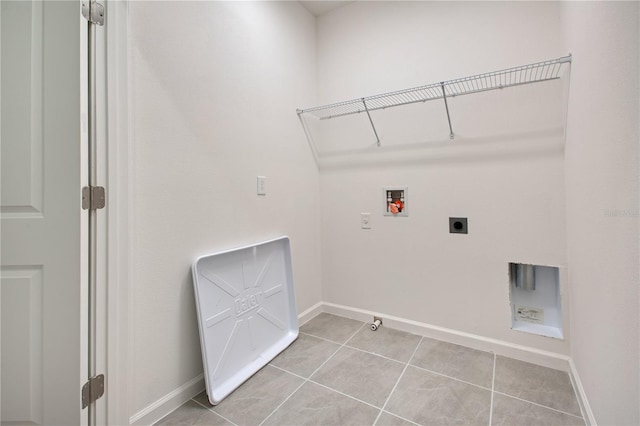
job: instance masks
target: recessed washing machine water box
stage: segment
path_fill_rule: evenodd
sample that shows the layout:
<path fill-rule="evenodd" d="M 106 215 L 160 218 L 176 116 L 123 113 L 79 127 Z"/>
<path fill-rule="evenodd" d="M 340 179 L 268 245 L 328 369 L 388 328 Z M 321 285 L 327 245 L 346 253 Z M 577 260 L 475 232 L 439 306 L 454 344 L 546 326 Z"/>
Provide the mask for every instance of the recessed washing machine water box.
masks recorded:
<path fill-rule="evenodd" d="M 511 313 L 511 329 L 554 338 L 563 338 L 562 317 L 562 303 L 561 280 L 561 268 L 556 266 L 512 262 L 508 264 L 509 290 Z"/>
<path fill-rule="evenodd" d="M 408 195 L 408 188 L 405 186 L 391 186 L 389 187 L 383 187 L 382 193 L 383 199 L 383 216 L 407 217 L 409 204 Z"/>

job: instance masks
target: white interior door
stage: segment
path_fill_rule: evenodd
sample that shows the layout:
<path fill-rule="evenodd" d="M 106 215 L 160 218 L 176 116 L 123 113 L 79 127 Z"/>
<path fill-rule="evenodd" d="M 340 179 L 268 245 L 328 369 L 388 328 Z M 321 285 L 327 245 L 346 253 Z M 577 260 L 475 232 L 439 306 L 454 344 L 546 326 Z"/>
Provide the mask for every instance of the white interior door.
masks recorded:
<path fill-rule="evenodd" d="M 74 425 L 84 423 L 80 392 L 83 379 L 84 349 L 81 277 L 81 208 L 80 199 L 81 177 L 81 14 L 79 1 L 2 1 L 0 5 L 1 45 L 1 291 L 1 395 L 0 417 L 3 424 L 57 424 Z"/>

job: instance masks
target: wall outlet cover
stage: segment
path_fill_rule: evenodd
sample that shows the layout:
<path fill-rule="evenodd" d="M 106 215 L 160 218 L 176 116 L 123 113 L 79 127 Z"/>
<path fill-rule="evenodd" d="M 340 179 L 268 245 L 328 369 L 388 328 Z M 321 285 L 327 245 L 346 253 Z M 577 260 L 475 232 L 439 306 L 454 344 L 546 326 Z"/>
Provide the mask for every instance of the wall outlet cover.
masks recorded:
<path fill-rule="evenodd" d="M 266 177 L 264 176 L 257 176 L 257 195 L 260 195 L 265 196 L 266 194 Z"/>
<path fill-rule="evenodd" d="M 371 214 L 369 213 L 361 213 L 361 228 L 364 229 L 371 229 Z"/>

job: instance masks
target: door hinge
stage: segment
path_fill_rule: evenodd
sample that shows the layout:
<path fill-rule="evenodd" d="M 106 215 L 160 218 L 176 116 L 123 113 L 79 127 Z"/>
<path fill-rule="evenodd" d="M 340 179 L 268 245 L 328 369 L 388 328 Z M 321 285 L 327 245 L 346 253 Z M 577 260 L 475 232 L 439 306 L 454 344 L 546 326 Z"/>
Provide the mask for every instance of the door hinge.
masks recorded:
<path fill-rule="evenodd" d="M 82 0 L 82 16 L 90 22 L 101 26 L 104 25 L 104 6 L 101 4 L 93 0 Z"/>
<path fill-rule="evenodd" d="M 87 186 L 82 188 L 82 209 L 87 210 L 96 210 L 104 208 L 106 203 L 106 193 L 104 187 L 96 186 L 91 187 Z"/>
<path fill-rule="evenodd" d="M 83 385 L 82 390 L 82 407 L 83 409 L 100 398 L 104 395 L 104 382 L 105 378 L 103 373 L 99 375 L 91 378 Z"/>

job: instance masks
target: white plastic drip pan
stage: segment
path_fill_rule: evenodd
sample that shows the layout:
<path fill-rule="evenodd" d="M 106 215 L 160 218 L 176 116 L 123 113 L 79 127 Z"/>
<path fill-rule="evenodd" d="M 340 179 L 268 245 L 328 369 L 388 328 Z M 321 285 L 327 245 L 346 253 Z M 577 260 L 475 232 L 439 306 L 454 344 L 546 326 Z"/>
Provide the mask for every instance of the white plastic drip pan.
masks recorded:
<path fill-rule="evenodd" d="M 296 313 L 289 238 L 283 237 L 250 246 L 199 257 L 193 264 L 193 278 L 207 394 L 211 404 L 216 405 L 224 398 L 291 344 L 298 337 L 298 325 Z"/>

